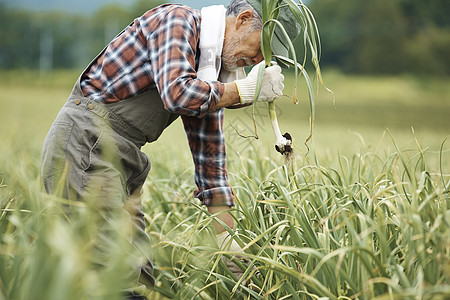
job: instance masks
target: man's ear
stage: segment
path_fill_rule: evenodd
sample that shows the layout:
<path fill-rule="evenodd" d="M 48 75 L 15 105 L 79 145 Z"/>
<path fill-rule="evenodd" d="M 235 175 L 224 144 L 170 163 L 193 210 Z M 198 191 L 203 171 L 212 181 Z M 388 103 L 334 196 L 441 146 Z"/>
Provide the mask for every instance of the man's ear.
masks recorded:
<path fill-rule="evenodd" d="M 249 21 L 253 18 L 253 12 L 250 10 L 244 10 L 237 16 L 236 21 L 236 29 L 237 29 L 242 25 Z"/>

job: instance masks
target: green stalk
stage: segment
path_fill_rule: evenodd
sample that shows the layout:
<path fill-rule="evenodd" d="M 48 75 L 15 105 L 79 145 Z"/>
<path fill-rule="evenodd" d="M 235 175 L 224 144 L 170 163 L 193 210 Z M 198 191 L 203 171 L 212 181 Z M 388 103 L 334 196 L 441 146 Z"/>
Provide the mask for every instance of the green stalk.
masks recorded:
<path fill-rule="evenodd" d="M 265 59 L 266 67 L 270 66 L 272 58 L 271 45 L 270 45 L 275 26 L 279 26 L 287 37 L 287 35 L 281 23 L 275 20 L 279 13 L 279 7 L 276 6 L 274 1 L 269 1 L 269 7 L 271 7 L 271 13 L 267 12 L 268 7 L 262 4 L 263 16 L 263 33 L 262 31 L 261 46 L 262 52 Z M 269 113 L 272 128 L 276 139 L 275 148 L 280 154 L 285 155 L 287 160 L 291 159 L 293 152 L 291 135 L 289 133 L 281 134 L 279 127 L 276 113 L 276 109 L 274 101 L 268 103 Z M 294 59 L 296 60 L 294 47 L 289 40 L 291 50 L 293 53 Z M 268 21 L 264 21 L 267 17 Z M 295 71 L 297 76 L 297 68 Z M 261 82 L 262 80 L 262 73 L 261 75 Z"/>
<path fill-rule="evenodd" d="M 288 42 L 289 46 L 289 52 L 292 59 L 288 57 L 276 56 L 277 59 L 290 66 L 294 67 L 295 76 L 298 80 L 302 75 L 307 83 L 310 105 L 310 133 L 305 143 L 306 145 L 312 137 L 315 111 L 315 105 L 313 89 L 310 79 L 304 68 L 308 51 L 311 53 L 311 60 L 315 68 L 320 83 L 329 91 L 332 92 L 324 86 L 319 66 L 320 46 L 320 39 L 317 25 L 311 12 L 301 1 L 287 0 L 266 0 L 262 2 L 262 20 L 263 26 L 261 40 L 261 50 L 265 60 L 266 66 L 270 66 L 272 58 L 272 52 L 271 41 L 276 27 L 278 27 Z M 288 7 L 297 22 L 302 28 L 305 53 L 302 64 L 298 63 L 295 48 L 285 29 L 278 19 L 281 7 Z M 275 104 L 273 102 L 268 105 L 270 118 L 273 131 L 276 138 L 276 150 L 288 158 L 292 156 L 292 139 L 290 133 L 281 134 L 277 120 Z M 298 104 L 296 95 L 297 91 L 297 81 L 295 81 L 295 85 L 293 93 L 293 103 Z M 262 81 L 262 70 L 260 70 L 258 81 Z M 259 95 L 260 89 L 257 88 L 257 92 L 256 99 Z"/>

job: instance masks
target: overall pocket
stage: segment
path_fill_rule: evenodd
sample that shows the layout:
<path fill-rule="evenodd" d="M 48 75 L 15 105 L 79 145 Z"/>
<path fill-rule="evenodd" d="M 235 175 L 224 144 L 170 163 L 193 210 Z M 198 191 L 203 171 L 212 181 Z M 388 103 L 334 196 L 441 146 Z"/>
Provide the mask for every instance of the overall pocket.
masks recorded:
<path fill-rule="evenodd" d="M 99 158 L 102 154 L 101 140 L 102 140 L 103 130 L 95 131 L 91 129 L 89 130 L 84 130 L 80 137 L 81 153 L 81 158 L 80 163 L 83 171 L 87 171 L 88 169 L 92 168 L 94 161 Z"/>
<path fill-rule="evenodd" d="M 80 164 L 83 171 L 91 173 L 94 172 L 108 172 L 114 169 L 122 174 L 123 170 L 123 167 L 120 160 L 120 153 L 118 147 L 118 136 L 107 122 L 94 118 L 92 122 L 81 131 L 79 138 L 79 142 L 81 151 Z"/>
<path fill-rule="evenodd" d="M 55 121 L 49 131 L 43 143 L 42 158 L 41 173 L 45 188 L 47 192 L 52 193 L 55 191 L 56 183 L 62 178 L 65 167 L 68 161 L 68 148 L 69 140 L 73 130 L 74 122 L 65 122 Z"/>

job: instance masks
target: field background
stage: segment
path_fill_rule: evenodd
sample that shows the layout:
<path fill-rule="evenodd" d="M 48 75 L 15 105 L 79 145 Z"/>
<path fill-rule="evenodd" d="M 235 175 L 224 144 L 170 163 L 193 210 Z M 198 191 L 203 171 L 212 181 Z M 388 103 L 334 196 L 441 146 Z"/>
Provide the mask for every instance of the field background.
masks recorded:
<path fill-rule="evenodd" d="M 152 167 L 142 197 L 148 233 L 152 239 L 156 283 L 150 299 L 407 299 L 450 299 L 450 148 L 448 138 L 450 134 L 450 37 L 449 0 L 391 0 L 305 0 L 316 18 L 321 38 L 320 62 L 328 92 L 316 81 L 314 139 L 303 145 L 309 134 L 310 108 L 305 86 L 302 82 L 298 90 L 299 105 L 292 105 L 293 73 L 285 73 L 286 96 L 276 102 L 281 132 L 289 132 L 294 139 L 295 161 L 288 167 L 274 148 L 274 139 L 265 103 L 250 108 L 225 111 L 225 130 L 229 179 L 236 195 L 234 240 L 244 246 L 246 260 L 233 259 L 247 273 L 239 280 L 223 262 L 237 254 L 218 247 L 211 223 L 213 219 L 192 195 L 194 187 L 192 159 L 181 121 L 177 121 L 164 132 L 158 141 L 142 148 L 152 161 Z M 0 219 L 0 300 L 19 299 L 71 300 L 90 299 L 123 300 L 122 290 L 129 286 L 123 274 L 133 256 L 120 218 L 108 225 L 116 233 L 109 239 L 110 257 L 99 256 L 106 268 L 98 268 L 98 254 L 95 250 L 99 214 L 90 201 L 70 203 L 72 218 L 68 219 L 65 212 L 67 200 L 44 192 L 40 176 L 40 159 L 42 143 L 58 111 L 62 107 L 82 69 L 131 20 L 165 1 L 155 0 L 111 1 L 78 1 L 62 6 L 53 1 L 0 0 Z M 298 58 L 304 56 L 303 39 L 294 40 Z M 200 9 L 206 1 L 178 1 Z M 259 139 L 240 137 L 254 135 L 253 118 L 256 123 Z M 309 56 L 305 68 L 311 68 Z"/>
<path fill-rule="evenodd" d="M 308 143 L 309 153 L 304 143 L 309 133 L 309 104 L 304 88 L 300 88 L 298 105 L 292 104 L 290 95 L 276 102 L 281 130 L 290 132 L 294 139 L 296 155 L 293 170 L 302 174 L 303 166 L 320 164 L 327 170 L 338 170 L 338 176 L 356 181 L 352 191 L 363 181 L 374 185 L 374 192 L 387 174 L 395 174 L 398 166 L 389 159 L 399 151 L 412 159 L 407 168 L 419 176 L 417 166 L 424 164 L 436 192 L 428 197 L 442 199 L 440 212 L 430 213 L 420 212 L 421 217 L 414 226 L 439 228 L 432 239 L 437 241 L 438 252 L 431 251 L 429 262 L 405 271 L 411 283 L 402 283 L 404 290 L 397 292 L 407 298 L 426 287 L 418 274 L 425 272 L 425 280 L 433 280 L 437 270 L 436 261 L 442 261 L 439 251 L 446 256 L 441 267 L 448 271 L 448 227 L 445 222 L 445 193 L 439 185 L 449 180 L 450 168 L 450 151 L 447 139 L 450 133 L 450 84 L 446 78 L 421 78 L 410 76 L 350 76 L 332 70 L 324 72 L 325 84 L 333 91 L 334 97 L 318 84 L 316 99 L 316 117 L 313 140 Z M 65 102 L 80 70 L 62 70 L 45 73 L 16 70 L 0 72 L 0 198 L 1 202 L 0 225 L 6 232 L 2 241 L 0 261 L 0 300 L 2 287 L 12 299 L 27 299 L 27 291 L 34 291 L 46 299 L 75 299 L 93 293 L 87 286 L 78 286 L 87 271 L 83 267 L 73 269 L 70 264 L 86 265 L 84 255 L 74 255 L 74 248 L 83 253 L 83 241 L 74 247 L 68 237 L 77 232 L 77 226 L 66 227 L 63 239 L 60 235 L 46 237 L 56 228 L 65 228 L 53 219 L 42 218 L 53 204 L 44 196 L 39 173 L 41 144 L 58 111 Z M 211 239 L 196 228 L 208 220 L 194 204 L 191 194 L 194 188 L 193 165 L 181 121 L 177 120 L 154 144 L 146 145 L 143 149 L 152 160 L 152 169 L 146 184 L 143 199 L 147 220 L 151 225 L 148 230 L 154 240 L 154 254 L 158 277 L 158 288 L 152 292 L 151 299 L 194 297 L 191 293 L 203 287 L 206 279 L 197 278 L 193 270 L 202 270 L 209 262 L 201 260 L 180 269 L 168 256 L 188 263 L 190 255 L 182 254 L 186 248 L 195 257 L 196 249 L 191 247 L 193 236 L 201 236 L 200 244 L 210 243 Z M 225 124 L 230 182 L 246 205 L 241 203 L 238 215 L 242 218 L 237 226 L 240 231 L 250 234 L 266 230 L 264 224 L 248 226 L 249 218 L 245 214 L 246 209 L 259 209 L 266 206 L 250 202 L 262 192 L 252 191 L 253 185 L 264 186 L 264 178 L 271 179 L 274 187 L 293 188 L 283 174 L 283 159 L 273 148 L 274 139 L 264 104 L 258 104 L 253 108 L 226 111 Z M 122 280 L 116 275 L 94 277 L 92 286 L 99 295 L 106 294 Z M 444 299 L 449 293 L 448 274 L 422 294 L 426 300 L 441 295 L 435 299 Z M 274 299 L 287 288 L 279 282 L 279 273 L 275 273 L 273 283 L 269 283 L 264 293 Z M 407 243 L 411 242 L 400 229 L 409 224 L 407 212 L 405 223 L 392 233 L 394 239 Z M 232 281 L 221 290 L 212 293 L 220 293 L 219 298 L 236 297 Z M 363 288 L 371 279 L 363 272 L 355 277 L 355 285 Z M 237 135 L 253 135 L 253 114 L 256 121 L 259 139 L 243 138 Z M 285 94 L 291 95 L 293 76 L 287 72 Z M 411 266 L 416 266 L 414 255 L 432 244 L 424 242 L 412 254 Z M 315 251 L 314 243 L 310 241 L 295 251 Z M 396 204 L 408 211 L 413 209 L 401 196 Z M 44 238 L 44 244 L 30 242 L 30 235 Z M 346 190 L 353 186 L 351 181 L 333 188 Z M 26 284 L 16 292 L 12 287 L 23 279 Z M 322 218 L 333 218 L 334 204 Z M 28 263 L 22 261 L 18 253 L 28 252 Z M 386 267 L 390 269 L 396 256 L 389 257 Z M 201 299 L 211 299 L 211 291 L 205 291 Z M 316 178 L 311 178 L 305 185 L 315 185 Z M 359 261 L 355 260 L 351 265 L 360 270 Z M 393 216 L 401 218 L 403 213 L 396 212 Z M 268 193 L 268 199 L 279 196 Z M 377 221 L 371 226 L 384 226 Z M 315 219 L 313 210 L 308 217 Z M 333 291 L 336 286 L 332 284 L 328 287 Z M 372 298 L 363 294 L 361 299 Z M 292 189 L 293 198 L 298 191 Z M 283 235 L 287 240 L 291 234 Z M 339 229 L 330 229 L 330 233 Z"/>
<path fill-rule="evenodd" d="M 444 299 L 450 292 L 448 282 L 448 230 L 445 219 L 445 193 L 439 185 L 449 179 L 450 167 L 448 138 L 450 126 L 450 85 L 447 79 L 404 76 L 349 76 L 332 70 L 324 72 L 325 83 L 334 93 L 334 97 L 319 85 L 316 100 L 316 119 L 313 140 L 308 144 L 311 151 L 303 144 L 309 133 L 309 106 L 304 89 L 300 89 L 298 106 L 291 103 L 290 96 L 277 101 L 280 127 L 294 137 L 296 156 L 293 170 L 301 175 L 303 166 L 320 163 L 326 170 L 341 170 L 338 176 L 356 181 L 351 191 L 352 182 L 333 187 L 352 193 L 361 181 L 380 186 L 385 175 L 377 172 L 384 163 L 388 174 L 398 169 L 394 160 L 392 167 L 389 157 L 398 150 L 412 158 L 410 168 L 417 172 L 414 161 L 422 161 L 437 191 L 426 199 L 441 199 L 438 212 L 421 214 L 414 226 L 438 229 L 431 237 L 437 244 L 430 253 L 429 262 L 413 263 L 424 247 L 430 247 L 429 241 L 416 246 L 411 254 L 405 255 L 414 267 L 405 271 L 410 281 L 401 281 L 403 290 L 396 290 L 394 282 L 394 291 L 406 299 L 421 291 L 424 299 Z M 122 266 L 119 262 L 111 267 L 114 272 L 92 276 L 90 285 L 83 284 L 86 273 L 86 250 L 83 241 L 89 241 L 89 234 L 76 245 L 70 238 L 88 225 L 78 222 L 67 226 L 45 216 L 55 204 L 44 195 L 39 175 L 41 146 L 46 133 L 76 80 L 79 70 L 63 70 L 46 73 L 14 70 L 0 72 L 0 144 L 0 199 L 3 207 L 0 216 L 0 230 L 5 230 L 0 249 L 0 299 L 26 299 L 32 290 L 41 299 L 80 299 L 95 292 L 102 298 L 120 285 L 122 276 L 113 270 Z M 150 294 L 151 299 L 179 298 L 184 299 L 245 299 L 234 289 L 240 284 L 218 274 L 220 280 L 208 284 L 209 290 L 202 290 L 208 280 L 197 273 L 210 269 L 211 260 L 203 260 L 212 252 L 197 252 L 196 243 L 203 245 L 211 243 L 210 232 L 199 229 L 210 222 L 192 200 L 193 166 L 181 122 L 178 120 L 163 133 L 159 140 L 143 149 L 152 160 L 152 167 L 143 196 L 144 208 L 150 225 L 148 229 L 154 241 L 154 255 L 157 272 L 157 288 Z M 246 209 L 258 210 L 265 205 L 251 202 L 261 191 L 253 191 L 253 186 L 265 186 L 264 178 L 271 178 L 273 187 L 292 189 L 292 182 L 286 180 L 282 166 L 283 160 L 273 147 L 274 139 L 264 104 L 257 104 L 254 109 L 227 110 L 225 120 L 230 181 L 244 203 L 237 214 L 241 220 L 236 227 L 245 234 L 258 234 L 270 240 L 271 234 L 265 222 L 284 215 L 270 215 L 266 221 L 262 218 L 251 226 Z M 291 287 L 298 281 L 284 274 L 282 267 L 280 273 L 270 271 L 264 278 L 263 298 L 278 299 L 284 294 L 303 293 L 303 285 Z M 359 259 L 346 262 L 346 277 L 358 270 L 353 282 L 355 294 L 367 299 L 387 291 L 364 272 Z M 390 240 L 408 244 L 416 238 L 400 229 L 408 225 L 409 214 L 393 213 L 393 218 L 405 218 Z M 279 246 L 288 252 L 321 251 L 309 240 L 303 247 Z M 253 135 L 253 114 L 256 121 L 260 139 L 238 137 L 237 131 L 242 135 Z M 322 217 L 326 220 L 340 215 L 333 204 Z M 292 92 L 292 74 L 287 73 L 285 94 Z M 396 205 L 407 210 L 414 209 L 401 196 Z M 386 271 L 394 267 L 394 250 L 386 263 Z M 373 173 L 358 169 L 359 158 L 367 169 L 372 162 Z M 345 295 L 349 291 L 335 291 L 336 284 L 327 286 L 331 291 Z M 278 197 L 275 192 L 268 189 L 267 198 Z M 317 179 L 312 178 L 303 184 L 314 186 Z M 320 231 L 317 235 L 326 246 L 334 240 L 322 240 Z M 316 296 L 297 295 L 298 299 L 312 299 Z M 320 279 L 323 274 L 319 271 L 317 279 L 334 282 L 338 279 Z M 333 259 L 322 259 L 325 265 L 335 263 Z M 433 281 L 433 287 L 423 283 L 423 271 L 427 282 Z M 291 233 L 280 233 L 283 239 L 290 239 Z M 367 282 L 372 282 L 374 290 L 367 291 Z M 315 282 L 304 281 L 314 291 Z M 313 223 L 315 213 L 313 209 L 308 215 Z M 294 204 L 298 192 L 291 189 Z M 338 226 L 325 234 L 341 231 Z M 304 268 L 316 268 L 313 261 Z M 262 248 L 256 251 L 279 251 Z M 379 220 L 374 226 L 385 226 Z M 341 166 L 345 160 L 349 170 Z M 381 158 L 372 161 L 372 154 Z M 351 222 L 343 213 L 344 222 Z M 124 246 L 120 253 L 127 255 Z M 32 243 L 33 237 L 41 243 Z M 422 152 L 423 162 L 417 154 Z M 433 205 L 426 210 L 434 211 Z M 90 232 L 89 227 L 82 232 Z"/>
<path fill-rule="evenodd" d="M 309 147 L 319 155 L 335 157 L 337 155 L 354 155 L 362 149 L 368 150 L 381 149 L 388 152 L 393 148 L 391 136 L 401 148 L 417 149 L 416 140 L 425 148 L 432 152 L 438 151 L 441 145 L 450 133 L 450 82 L 447 78 L 431 77 L 422 78 L 410 76 L 350 76 L 329 70 L 324 76 L 326 86 L 333 91 L 334 96 L 318 85 L 313 141 L 308 143 Z M 25 151 L 38 151 L 55 116 L 66 100 L 78 75 L 78 70 L 52 72 L 43 74 L 36 71 L 15 71 L 0 71 L 1 104 L 0 117 L 0 132 L 2 148 L 13 146 L 13 153 Z M 229 159 L 235 158 L 237 154 L 244 155 L 268 155 L 276 160 L 282 161 L 273 149 L 274 139 L 265 104 L 258 104 L 253 108 L 226 111 L 224 125 Z M 289 132 L 293 137 L 296 149 L 301 153 L 307 153 L 307 148 L 304 143 L 309 134 L 309 103 L 305 89 L 300 88 L 298 95 L 300 101 L 298 105 L 293 105 L 291 101 L 292 87 L 292 74 L 287 74 L 285 93 L 287 96 L 277 101 L 277 109 L 281 130 Z M 191 157 L 180 119 L 165 131 L 157 142 L 145 146 L 144 150 L 155 164 L 162 159 L 158 158 L 163 153 L 168 156 L 163 158 L 164 163 L 170 163 L 170 155 Z M 237 133 L 247 136 L 254 135 L 252 115 L 255 117 L 259 139 L 240 137 Z M 187 169 L 192 163 L 187 158 L 183 167 Z M 249 146 L 253 147 L 259 153 L 248 153 Z M 447 142 L 444 149 L 448 149 Z"/>

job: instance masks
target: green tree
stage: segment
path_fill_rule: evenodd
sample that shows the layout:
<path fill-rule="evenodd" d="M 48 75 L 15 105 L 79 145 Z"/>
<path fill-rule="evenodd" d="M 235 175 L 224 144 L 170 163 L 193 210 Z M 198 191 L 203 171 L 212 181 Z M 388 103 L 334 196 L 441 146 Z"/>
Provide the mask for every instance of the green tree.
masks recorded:
<path fill-rule="evenodd" d="M 329 66 L 338 68 L 347 72 L 362 73 L 392 74 L 409 72 L 442 75 L 449 75 L 450 65 L 450 57 L 447 53 L 450 46 L 450 23 L 447 13 L 449 9 L 449 2 L 445 0 L 436 0 L 425 2 L 418 0 L 368 0 L 364 1 L 354 0 L 316 0 L 311 2 L 309 6 L 316 17 L 322 39 L 322 58 L 321 62 L 324 67 Z"/>
<path fill-rule="evenodd" d="M 405 16 L 408 16 L 407 20 L 408 24 L 408 38 L 404 45 L 405 49 L 405 55 L 404 59 L 409 71 L 418 74 L 424 73 L 428 74 L 430 73 L 438 75 L 449 75 L 450 71 L 450 55 L 447 53 L 450 48 L 450 18 L 447 17 L 450 10 L 450 2 L 446 0 L 435 0 L 424 3 L 423 1 L 417 0 L 397 0 Z"/>
<path fill-rule="evenodd" d="M 361 28 L 361 34 L 355 42 L 353 56 L 356 61 L 356 68 L 365 73 L 396 73 L 401 72 L 406 68 L 404 60 L 400 59 L 404 54 L 404 47 L 406 40 L 406 31 L 407 23 L 398 5 L 392 0 L 373 0 L 371 1 L 364 1 L 364 6 L 361 12 L 361 17 L 357 26 Z"/>
<path fill-rule="evenodd" d="M 128 9 L 122 6 L 114 5 L 110 5 L 100 8 L 88 21 L 89 30 L 85 37 L 89 42 L 89 52 L 93 55 L 100 51 L 133 20 Z"/>
<path fill-rule="evenodd" d="M 39 30 L 38 25 L 33 18 L 31 14 L 25 11 L 13 11 L 6 8 L 0 8 L 0 42 L 0 66 L 7 68 L 17 67 L 18 68 L 33 68 L 38 66 L 39 52 L 36 50 L 39 45 Z"/>
<path fill-rule="evenodd" d="M 159 0 L 137 0 L 134 4 L 127 6 L 106 6 L 91 15 L 83 16 L 60 12 L 31 12 L 24 10 L 10 9 L 0 2 L 0 68 L 28 68 L 32 69 L 39 68 L 43 57 L 50 60 L 49 66 L 56 68 L 82 68 L 117 34 L 131 22 L 146 11 L 164 3 Z"/>

